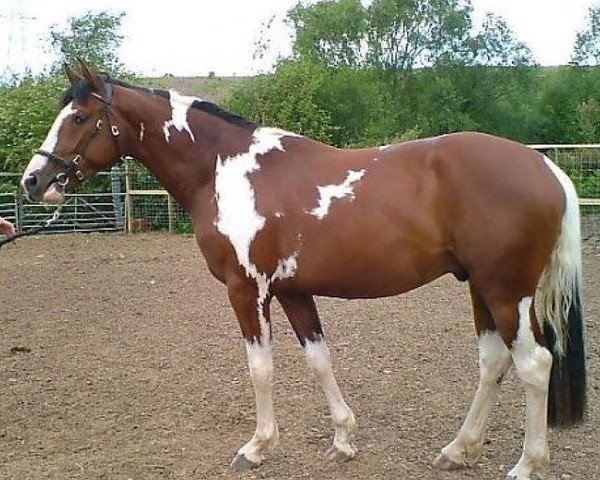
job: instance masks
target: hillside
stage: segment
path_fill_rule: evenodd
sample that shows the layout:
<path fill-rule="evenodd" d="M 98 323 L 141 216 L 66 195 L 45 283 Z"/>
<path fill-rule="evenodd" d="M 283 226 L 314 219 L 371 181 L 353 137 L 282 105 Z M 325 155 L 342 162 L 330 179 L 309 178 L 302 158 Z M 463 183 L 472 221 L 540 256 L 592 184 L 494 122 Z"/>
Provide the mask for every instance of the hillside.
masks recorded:
<path fill-rule="evenodd" d="M 136 80 L 136 84 L 155 88 L 174 89 L 183 94 L 195 96 L 217 103 L 218 103 L 228 96 L 235 88 L 251 81 L 252 77 L 185 77 L 163 76 L 164 77 L 146 78 Z"/>

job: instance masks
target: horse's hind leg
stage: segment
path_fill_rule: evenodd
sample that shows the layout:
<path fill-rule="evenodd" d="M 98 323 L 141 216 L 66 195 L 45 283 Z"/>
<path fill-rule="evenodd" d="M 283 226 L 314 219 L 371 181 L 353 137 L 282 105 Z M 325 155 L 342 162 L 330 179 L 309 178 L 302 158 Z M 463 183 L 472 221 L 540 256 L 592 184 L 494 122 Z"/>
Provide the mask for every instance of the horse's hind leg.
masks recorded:
<path fill-rule="evenodd" d="M 483 445 L 483 439 L 486 420 L 492 407 L 496 402 L 503 376 L 511 366 L 511 357 L 510 352 L 497 331 L 491 314 L 480 295 L 471 282 L 470 287 L 476 329 L 479 339 L 479 356 L 480 378 L 476 393 L 466 418 L 456 438 L 444 448 L 434 462 L 435 467 L 441 469 L 453 469 L 465 467 L 467 463 L 475 461 L 481 453 Z"/>
<path fill-rule="evenodd" d="M 549 452 L 547 442 L 547 408 L 549 381 L 552 362 L 552 356 L 548 349 L 539 343 L 543 337 L 533 307 L 534 299 L 533 295 L 520 298 L 516 304 L 501 306 L 493 311 L 496 321 L 506 343 L 511 345 L 510 349 L 518 377 L 524 386 L 526 401 L 525 434 L 522 455 L 516 465 L 508 474 L 507 478 L 511 480 L 530 480 L 534 474 L 543 473 L 549 462 Z"/>
<path fill-rule="evenodd" d="M 335 432 L 333 444 L 325 452 L 329 459 L 343 461 L 355 457 L 356 451 L 351 442 L 356 428 L 355 416 L 345 401 L 335 379 L 331 363 L 329 351 L 326 344 L 313 297 L 309 295 L 288 294 L 282 295 L 277 296 L 305 352 L 307 363 L 320 383 L 328 403 Z"/>

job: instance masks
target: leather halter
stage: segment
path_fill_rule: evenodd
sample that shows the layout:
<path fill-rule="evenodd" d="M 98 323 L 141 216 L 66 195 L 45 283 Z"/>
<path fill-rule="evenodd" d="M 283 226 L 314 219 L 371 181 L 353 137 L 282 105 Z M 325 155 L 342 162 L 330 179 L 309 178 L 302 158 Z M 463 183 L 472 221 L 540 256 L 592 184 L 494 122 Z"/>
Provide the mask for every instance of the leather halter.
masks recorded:
<path fill-rule="evenodd" d="M 54 181 L 63 187 L 69 182 L 69 178 L 73 175 L 80 181 L 85 180 L 85 176 L 80 167 L 85 158 L 85 153 L 91 143 L 101 131 L 103 126 L 103 122 L 102 118 L 98 118 L 94 129 L 83 145 L 83 148 L 70 161 L 54 153 L 43 150 L 37 150 L 37 153 L 63 166 L 64 171 L 59 173 Z M 112 101 L 113 89 L 111 83 L 105 83 L 106 93 L 105 98 L 95 92 L 91 92 L 91 96 L 104 104 L 103 114 L 110 128 L 110 132 L 113 139 L 117 155 L 119 159 L 123 158 L 118 140 L 120 133 L 118 126 L 112 123 L 110 109 Z"/>

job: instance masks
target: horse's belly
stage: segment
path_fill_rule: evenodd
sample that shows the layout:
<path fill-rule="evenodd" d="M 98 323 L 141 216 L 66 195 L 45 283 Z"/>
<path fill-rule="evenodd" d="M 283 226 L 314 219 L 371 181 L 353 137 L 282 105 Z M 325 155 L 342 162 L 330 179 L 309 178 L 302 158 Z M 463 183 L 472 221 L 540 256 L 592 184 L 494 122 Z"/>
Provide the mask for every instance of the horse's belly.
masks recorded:
<path fill-rule="evenodd" d="M 371 256 L 356 256 L 346 261 L 340 261 L 330 256 L 328 261 L 319 262 L 307 261 L 303 263 L 299 258 L 297 276 L 292 283 L 291 287 L 296 287 L 315 295 L 349 298 L 369 298 L 391 296 L 411 290 L 429 282 L 452 270 L 449 266 L 445 255 L 428 255 L 423 252 L 396 252 L 395 255 L 386 255 L 375 258 Z"/>

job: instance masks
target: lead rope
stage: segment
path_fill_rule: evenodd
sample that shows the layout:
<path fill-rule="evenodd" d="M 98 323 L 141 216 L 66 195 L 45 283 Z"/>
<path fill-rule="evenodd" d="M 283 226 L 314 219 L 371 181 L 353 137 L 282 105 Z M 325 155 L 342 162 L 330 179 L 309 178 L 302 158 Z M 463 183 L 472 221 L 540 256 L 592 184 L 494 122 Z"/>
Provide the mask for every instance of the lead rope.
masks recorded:
<path fill-rule="evenodd" d="M 53 213 L 52 216 L 42 222 L 38 225 L 27 230 L 5 238 L 0 241 L 0 249 L 5 245 L 14 241 L 19 238 L 34 235 L 49 227 L 59 218 L 61 212 L 62 206 L 61 204 Z"/>

